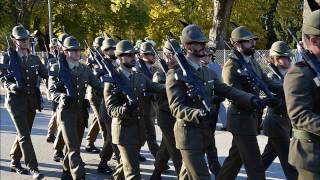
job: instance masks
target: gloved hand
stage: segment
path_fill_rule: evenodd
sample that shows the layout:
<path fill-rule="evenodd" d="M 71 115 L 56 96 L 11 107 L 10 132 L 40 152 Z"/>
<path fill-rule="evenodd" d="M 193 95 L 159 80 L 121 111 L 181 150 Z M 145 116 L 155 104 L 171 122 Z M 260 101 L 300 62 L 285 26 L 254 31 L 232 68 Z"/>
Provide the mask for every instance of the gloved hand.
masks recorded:
<path fill-rule="evenodd" d="M 123 110 L 125 117 L 137 117 L 139 114 L 139 110 L 138 106 L 139 108 L 138 104 L 133 103 L 133 104 L 126 103 L 123 105 L 124 111 Z"/>
<path fill-rule="evenodd" d="M 70 96 L 67 96 L 67 94 L 61 94 L 60 97 L 60 103 L 59 104 L 63 105 L 61 106 L 66 106 L 70 104 L 74 101 L 75 101 L 75 98 Z"/>
<path fill-rule="evenodd" d="M 214 116 L 217 112 L 216 110 L 212 110 L 208 111 L 204 109 L 200 109 L 199 120 L 201 121 L 199 122 L 209 120 L 210 118 Z"/>
<path fill-rule="evenodd" d="M 281 100 L 277 98 L 269 98 L 265 100 L 267 101 L 266 102 L 267 106 L 272 108 L 277 106 L 281 104 Z"/>
<path fill-rule="evenodd" d="M 15 94 L 21 93 L 25 91 L 24 90 L 23 88 L 19 88 L 16 84 L 11 84 L 8 88 L 10 92 L 14 93 Z"/>
<path fill-rule="evenodd" d="M 261 99 L 254 96 L 254 97 L 251 98 L 251 102 L 252 106 L 256 108 L 257 109 L 264 109 L 266 107 L 266 103 L 262 100 Z"/>

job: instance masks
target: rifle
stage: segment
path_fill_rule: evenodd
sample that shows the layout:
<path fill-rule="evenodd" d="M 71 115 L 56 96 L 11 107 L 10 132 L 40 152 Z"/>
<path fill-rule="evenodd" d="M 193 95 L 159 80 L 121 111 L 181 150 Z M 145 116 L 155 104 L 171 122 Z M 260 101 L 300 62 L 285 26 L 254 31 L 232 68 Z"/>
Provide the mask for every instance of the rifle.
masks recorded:
<path fill-rule="evenodd" d="M 214 110 L 210 96 L 205 92 L 205 88 L 202 82 L 202 80 L 193 75 L 192 68 L 185 57 L 182 53 L 178 53 L 173 46 L 169 37 L 167 37 L 167 40 L 172 48 L 175 60 L 177 61 L 182 71 L 182 76 L 178 74 L 175 74 L 175 79 L 178 80 L 182 81 L 186 84 L 189 89 L 186 94 L 191 97 L 197 97 L 202 103 L 205 109 L 209 112 L 213 111 Z"/>
<path fill-rule="evenodd" d="M 152 49 L 155 54 L 155 55 L 159 61 L 161 68 L 165 74 L 166 73 L 167 73 L 169 69 L 165 61 L 163 61 L 165 60 L 161 58 L 157 52 L 153 47 L 152 45 Z"/>
<path fill-rule="evenodd" d="M 55 72 L 49 71 L 49 75 L 52 76 L 58 77 L 59 78 L 59 82 L 54 86 L 59 86 L 63 85 L 65 88 L 67 92 L 67 96 L 72 97 L 76 97 L 76 93 L 75 88 L 72 81 L 72 76 L 70 72 L 71 71 L 69 67 L 65 58 L 65 55 L 61 54 L 58 50 L 55 50 L 55 56 L 57 59 L 59 69 L 57 75 Z"/>
<path fill-rule="evenodd" d="M 257 75 L 253 70 L 252 67 L 247 64 L 244 59 L 241 53 L 240 53 L 236 50 L 234 50 L 235 55 L 239 58 L 239 61 L 238 61 L 241 67 L 241 69 L 238 69 L 238 73 L 243 76 L 246 76 L 249 82 L 253 82 L 252 83 L 251 85 L 258 88 L 265 93 L 266 97 L 270 99 L 275 99 L 274 95 L 271 92 L 265 84 Z M 231 46 L 223 39 L 224 43 L 231 49 L 235 49 L 233 48 L 231 48 Z"/>
<path fill-rule="evenodd" d="M 138 105 L 137 98 L 124 80 L 121 76 L 119 72 L 115 70 L 115 68 L 111 62 L 112 61 L 105 59 L 97 50 L 97 54 L 100 56 L 101 60 L 100 62 L 102 65 L 104 70 L 108 71 L 107 75 L 101 77 L 102 82 L 107 82 L 111 83 L 115 85 L 115 89 L 113 91 L 114 94 L 121 92 L 124 96 L 125 95 L 128 101 L 128 105 L 132 106 L 136 106 Z"/>
<path fill-rule="evenodd" d="M 19 88 L 23 89 L 24 87 L 24 83 L 22 73 L 21 65 L 21 61 L 19 60 L 19 56 L 17 52 L 11 48 L 7 37 L 6 36 L 7 46 L 8 44 L 7 52 L 9 59 L 9 64 L 0 64 L 0 68 L 2 69 L 6 69 L 8 72 L 8 74 L 3 76 L 5 79 L 14 78 L 16 82 L 17 88 Z"/>
<path fill-rule="evenodd" d="M 106 74 L 106 69 L 105 71 L 101 62 L 101 58 L 100 60 L 95 54 L 92 48 L 90 48 L 86 40 L 84 41 L 87 46 L 89 50 L 89 55 L 93 58 L 95 65 L 96 63 L 99 67 L 100 68 L 95 68 L 95 71 L 101 74 L 102 75 Z M 96 53 L 98 53 L 98 50 L 95 50 Z"/>
<path fill-rule="evenodd" d="M 317 61 L 315 57 L 301 46 L 301 45 L 297 39 L 293 34 L 291 30 L 288 27 L 287 31 L 288 31 L 290 35 L 297 44 L 301 49 L 302 51 L 301 53 L 304 60 L 307 64 L 312 70 L 316 75 L 313 80 L 318 88 L 319 86 L 320 88 L 320 66 Z"/>
<path fill-rule="evenodd" d="M 144 75 L 146 76 L 151 80 L 153 76 L 149 69 L 148 69 L 146 64 L 145 61 L 143 61 L 140 57 L 138 60 L 138 65 L 141 69 Z"/>

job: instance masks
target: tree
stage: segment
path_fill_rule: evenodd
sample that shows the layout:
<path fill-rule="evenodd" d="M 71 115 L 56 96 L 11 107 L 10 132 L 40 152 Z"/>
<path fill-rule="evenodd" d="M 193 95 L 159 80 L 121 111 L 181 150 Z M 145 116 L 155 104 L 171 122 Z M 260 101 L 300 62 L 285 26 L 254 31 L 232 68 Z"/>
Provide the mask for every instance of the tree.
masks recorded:
<path fill-rule="evenodd" d="M 213 46 L 214 46 L 218 49 L 225 49 L 226 47 L 224 40 L 226 39 L 228 30 L 228 24 L 234 0 L 213 0 L 214 11 L 213 12 L 212 29 L 211 27 L 209 37 L 213 42 Z"/>

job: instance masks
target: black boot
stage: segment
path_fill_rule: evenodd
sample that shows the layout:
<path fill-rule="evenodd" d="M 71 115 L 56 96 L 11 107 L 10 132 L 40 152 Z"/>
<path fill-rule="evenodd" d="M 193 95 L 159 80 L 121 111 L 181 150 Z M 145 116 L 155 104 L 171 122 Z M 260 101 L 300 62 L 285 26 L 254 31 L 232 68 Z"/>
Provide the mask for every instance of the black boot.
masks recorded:
<path fill-rule="evenodd" d="M 146 161 L 147 159 L 143 156 L 140 154 L 139 155 L 139 161 L 142 162 Z"/>
<path fill-rule="evenodd" d="M 10 165 L 11 171 L 12 172 L 16 172 L 18 174 L 23 174 L 27 175 L 29 174 L 28 170 L 22 167 L 20 162 L 18 161 L 12 160 Z"/>
<path fill-rule="evenodd" d="M 62 151 L 58 151 L 56 150 L 54 154 L 53 160 L 56 162 L 62 162 L 64 159 L 64 155 Z"/>
<path fill-rule="evenodd" d="M 48 134 L 47 137 L 46 141 L 49 143 L 54 143 L 54 142 L 56 138 L 54 134 Z"/>
<path fill-rule="evenodd" d="M 44 175 L 41 173 L 40 172 L 38 169 L 39 168 L 34 168 L 30 169 L 30 172 L 33 177 L 34 180 L 40 180 L 44 178 Z"/>
<path fill-rule="evenodd" d="M 162 171 L 155 169 L 152 174 L 150 178 L 150 180 L 161 180 L 161 173 Z"/>
<path fill-rule="evenodd" d="M 88 144 L 85 148 L 86 151 L 88 152 L 95 153 L 99 153 L 100 152 L 100 148 L 99 150 L 94 144 Z"/>
<path fill-rule="evenodd" d="M 108 164 L 106 160 L 101 160 L 98 166 L 97 172 L 98 171 L 99 173 L 108 174 L 106 175 L 111 175 L 113 171 L 108 165 Z"/>
<path fill-rule="evenodd" d="M 73 180 L 72 176 L 70 172 L 71 171 L 67 171 L 63 170 L 61 177 L 61 180 Z"/>

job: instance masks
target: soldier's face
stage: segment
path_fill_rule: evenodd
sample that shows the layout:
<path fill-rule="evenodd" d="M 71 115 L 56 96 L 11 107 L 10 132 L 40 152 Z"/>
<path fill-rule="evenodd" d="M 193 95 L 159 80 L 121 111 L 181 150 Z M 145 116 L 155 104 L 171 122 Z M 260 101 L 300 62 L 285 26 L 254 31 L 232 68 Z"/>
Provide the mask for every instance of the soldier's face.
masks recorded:
<path fill-rule="evenodd" d="M 240 52 L 241 52 L 246 55 L 249 56 L 253 55 L 255 53 L 255 49 L 256 41 L 255 39 L 251 39 L 251 40 L 242 41 L 239 43 L 240 47 Z"/>
<path fill-rule="evenodd" d="M 313 36 L 309 35 L 309 39 L 308 37 L 306 41 L 307 41 L 307 43 L 308 49 L 315 55 L 319 58 L 320 58 L 320 36 Z"/>
<path fill-rule="evenodd" d="M 202 57 L 200 60 L 201 64 L 206 65 L 210 64 L 211 62 L 212 64 L 212 60 L 211 55 L 209 55 Z"/>
<path fill-rule="evenodd" d="M 111 56 L 115 56 L 115 48 L 108 48 L 110 49 L 103 50 L 103 53 L 106 55 Z"/>
<path fill-rule="evenodd" d="M 170 69 L 175 68 L 173 67 L 177 66 L 177 63 L 175 59 L 174 58 L 172 53 L 164 53 L 163 56 L 165 61 Z"/>
<path fill-rule="evenodd" d="M 65 51 L 66 59 L 68 59 L 74 61 L 79 61 L 81 56 L 81 52 L 80 49 L 75 49 L 77 50 L 71 50 Z"/>
<path fill-rule="evenodd" d="M 25 49 L 29 49 L 30 45 L 29 40 L 29 38 L 25 39 L 15 39 L 15 43 L 17 48 L 25 50 Z"/>
<path fill-rule="evenodd" d="M 187 53 L 188 55 L 188 53 L 200 58 L 206 56 L 205 47 L 205 43 L 192 42 L 194 43 L 189 43 L 185 45 L 185 49 L 186 49 Z"/>
<path fill-rule="evenodd" d="M 285 56 L 275 56 L 277 57 L 273 57 L 275 66 L 276 66 L 282 69 L 288 69 L 290 66 L 290 58 Z"/>
<path fill-rule="evenodd" d="M 121 62 L 125 67 L 130 68 L 134 67 L 136 64 L 136 58 L 135 54 L 131 53 L 129 54 L 123 54 L 120 56 Z"/>
<path fill-rule="evenodd" d="M 155 56 L 153 54 L 145 53 L 143 54 L 142 55 L 144 61 L 145 59 L 148 63 L 153 64 L 155 63 Z"/>

